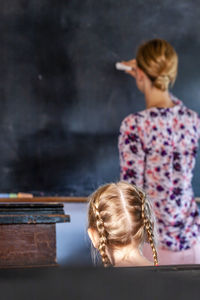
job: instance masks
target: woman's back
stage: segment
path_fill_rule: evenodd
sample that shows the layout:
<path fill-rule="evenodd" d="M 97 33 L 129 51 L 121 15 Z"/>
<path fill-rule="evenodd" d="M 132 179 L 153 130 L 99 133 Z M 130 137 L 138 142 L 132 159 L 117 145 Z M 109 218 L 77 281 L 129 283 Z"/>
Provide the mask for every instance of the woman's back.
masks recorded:
<path fill-rule="evenodd" d="M 199 120 L 197 114 L 193 111 L 184 106 L 182 102 L 171 96 L 175 105 L 170 108 L 158 108 L 154 107 L 133 115 L 129 115 L 122 123 L 120 130 L 119 144 L 121 168 L 121 179 L 140 186 L 144 188 L 148 194 L 152 202 L 158 223 L 158 228 L 161 244 L 165 248 L 177 251 L 190 248 L 196 241 L 199 233 L 200 219 L 198 215 L 198 210 L 195 202 L 191 183 L 193 170 L 200 132 Z"/>

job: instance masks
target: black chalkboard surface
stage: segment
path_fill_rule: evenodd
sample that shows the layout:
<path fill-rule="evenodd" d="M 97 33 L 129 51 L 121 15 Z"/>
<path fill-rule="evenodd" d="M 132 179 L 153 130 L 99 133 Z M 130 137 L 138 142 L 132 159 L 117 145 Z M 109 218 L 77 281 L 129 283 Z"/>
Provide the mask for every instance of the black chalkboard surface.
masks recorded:
<path fill-rule="evenodd" d="M 114 70 L 114 62 L 134 57 L 137 46 L 143 41 L 156 37 L 166 38 L 176 48 L 180 59 L 179 75 L 173 91 L 175 95 L 183 100 L 190 108 L 200 111 L 200 8 L 199 1 L 149 0 L 103 0 L 99 1 L 89 0 L 56 1 L 52 0 L 0 0 L 0 90 L 1 94 L 0 109 L 0 192 L 32 192 L 37 195 L 47 194 L 86 196 L 100 184 L 119 179 L 119 171 L 117 141 L 118 131 L 122 119 L 131 112 L 135 112 L 144 108 L 143 96 L 137 91 L 133 80 L 122 72 Z M 199 175 L 200 159 L 198 158 L 193 181 L 196 195 L 200 195 Z"/>

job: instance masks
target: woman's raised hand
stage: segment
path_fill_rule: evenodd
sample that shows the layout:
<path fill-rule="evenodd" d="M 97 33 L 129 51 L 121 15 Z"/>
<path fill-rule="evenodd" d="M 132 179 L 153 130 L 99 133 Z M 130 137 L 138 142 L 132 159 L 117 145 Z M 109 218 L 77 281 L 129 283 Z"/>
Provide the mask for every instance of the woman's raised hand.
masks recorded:
<path fill-rule="evenodd" d="M 133 69 L 129 70 L 125 70 L 125 72 L 135 78 L 136 76 L 136 65 L 137 67 L 136 59 L 131 59 L 133 60 L 126 61 L 122 61 L 121 63 L 127 66 L 129 66 Z"/>

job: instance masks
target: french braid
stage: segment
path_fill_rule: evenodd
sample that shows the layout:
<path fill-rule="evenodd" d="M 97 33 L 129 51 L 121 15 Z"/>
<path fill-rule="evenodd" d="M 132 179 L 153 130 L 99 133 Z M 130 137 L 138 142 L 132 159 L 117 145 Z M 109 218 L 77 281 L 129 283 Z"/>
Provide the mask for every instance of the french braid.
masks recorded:
<path fill-rule="evenodd" d="M 144 193 L 140 191 L 139 193 L 142 201 L 142 217 L 144 224 L 145 230 L 146 230 L 149 242 L 152 249 L 153 254 L 154 264 L 156 266 L 158 265 L 158 261 L 157 252 L 155 246 L 154 238 L 153 227 L 152 223 L 149 216 L 148 217 L 150 208 L 149 210 L 148 204 L 146 201 L 146 197 L 145 193 Z"/>
<path fill-rule="evenodd" d="M 106 267 L 116 264 L 114 253 L 115 250 L 132 244 L 135 240 L 139 246 L 140 246 L 143 241 L 146 234 L 153 252 L 154 263 L 156 266 L 158 262 L 156 248 L 155 249 L 154 225 L 153 214 L 151 214 L 151 208 L 150 204 L 146 198 L 145 194 L 142 190 L 131 184 L 124 182 L 120 182 L 116 183 L 111 183 L 100 187 L 89 197 L 88 224 L 88 228 L 95 230 L 98 234 L 98 246 L 95 240 L 95 248 L 97 248 L 101 257 L 103 265 Z M 125 259 L 123 256 L 122 260 Z"/>
<path fill-rule="evenodd" d="M 106 247 L 107 243 L 106 232 L 104 225 L 104 223 L 100 215 L 98 201 L 95 201 L 95 203 L 93 203 L 93 209 L 96 220 L 96 225 L 99 235 L 99 242 L 98 249 L 101 256 L 102 262 L 105 268 L 111 265 L 110 259 L 109 258 L 106 252 Z"/>

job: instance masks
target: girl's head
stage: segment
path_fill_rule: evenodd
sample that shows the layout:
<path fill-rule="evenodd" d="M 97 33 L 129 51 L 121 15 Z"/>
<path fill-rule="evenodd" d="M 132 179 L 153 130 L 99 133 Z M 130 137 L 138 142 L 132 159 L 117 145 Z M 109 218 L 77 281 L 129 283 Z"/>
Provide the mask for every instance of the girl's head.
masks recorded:
<path fill-rule="evenodd" d="M 155 247 L 153 229 L 153 218 L 149 202 L 148 201 L 144 192 L 135 186 L 125 182 L 120 182 L 103 185 L 99 188 L 89 197 L 88 226 L 89 227 L 88 232 L 94 246 L 99 250 L 104 266 L 106 266 L 114 264 L 112 254 L 114 250 L 131 244 L 135 247 L 139 247 L 144 241 L 148 239 L 153 250 L 154 264 L 157 265 L 157 253 Z"/>
<path fill-rule="evenodd" d="M 153 86 L 163 91 L 168 90 L 170 84 L 172 86 L 176 79 L 178 63 L 178 57 L 176 52 L 172 46 L 166 41 L 161 39 L 153 39 L 141 45 L 138 49 L 136 56 L 137 67 L 145 73 L 152 83 Z M 142 88 L 140 88 L 140 84 L 137 80 L 137 75 L 136 77 L 136 81 L 139 89 L 142 90 Z"/>

